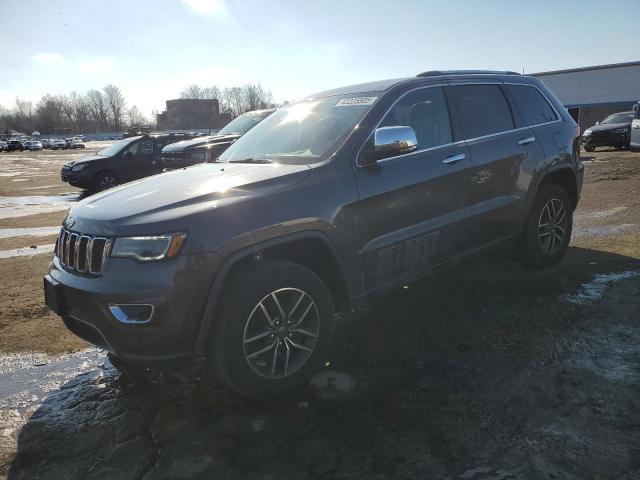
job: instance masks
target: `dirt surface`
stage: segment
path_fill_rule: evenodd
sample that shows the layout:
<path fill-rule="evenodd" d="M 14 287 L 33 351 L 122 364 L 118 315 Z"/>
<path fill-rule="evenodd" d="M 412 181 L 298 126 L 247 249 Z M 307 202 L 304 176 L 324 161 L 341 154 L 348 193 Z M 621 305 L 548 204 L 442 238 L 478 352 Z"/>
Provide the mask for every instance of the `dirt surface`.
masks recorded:
<path fill-rule="evenodd" d="M 640 479 L 640 154 L 600 151 L 582 156 L 587 161 L 583 197 L 576 213 L 572 244 L 561 264 L 546 271 L 525 270 L 505 256 L 489 254 L 376 300 L 368 309 L 340 318 L 328 364 L 307 389 L 283 401 L 259 404 L 241 399 L 209 382 L 174 383 L 168 376 L 154 375 L 146 389 L 129 387 L 98 350 L 78 351 L 82 344 L 65 332 L 59 320 L 43 309 L 39 282 L 51 254 L 0 259 L 0 275 L 7 280 L 0 303 L 0 362 L 0 477 L 17 478 L 345 478 L 580 479 L 591 478 Z M 51 226 L 59 211 L 29 216 L 0 219 L 0 228 Z M 1 251 L 49 242 L 49 236 L 17 236 L 0 239 Z M 0 178 L 0 196 L 31 196 L 18 189 L 9 195 L 1 188 L 15 177 Z M 72 351 L 77 353 L 60 356 L 45 355 Z M 55 184 L 53 175 L 41 185 Z"/>

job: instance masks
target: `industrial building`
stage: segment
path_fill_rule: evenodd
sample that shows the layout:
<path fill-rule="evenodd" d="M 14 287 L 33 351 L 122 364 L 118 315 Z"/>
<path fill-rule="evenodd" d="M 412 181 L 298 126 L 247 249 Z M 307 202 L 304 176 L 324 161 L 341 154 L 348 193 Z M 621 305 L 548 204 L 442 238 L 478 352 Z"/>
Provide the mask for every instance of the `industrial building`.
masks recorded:
<path fill-rule="evenodd" d="M 220 114 L 219 103 L 217 99 L 173 99 L 166 101 L 166 110 L 157 115 L 157 129 L 162 130 L 208 129 L 220 128 L 225 125 L 230 119 L 227 114 Z"/>
<path fill-rule="evenodd" d="M 632 110 L 634 104 L 640 101 L 640 61 L 561 70 L 528 74 L 540 79 L 551 89 L 580 125 L 581 131 L 601 120 L 612 113 Z"/>

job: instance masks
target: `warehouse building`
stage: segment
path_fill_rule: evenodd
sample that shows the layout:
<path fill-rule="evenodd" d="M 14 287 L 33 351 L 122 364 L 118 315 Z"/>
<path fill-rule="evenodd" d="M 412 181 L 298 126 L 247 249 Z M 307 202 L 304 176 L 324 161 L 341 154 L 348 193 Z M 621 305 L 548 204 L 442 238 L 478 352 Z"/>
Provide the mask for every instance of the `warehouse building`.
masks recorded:
<path fill-rule="evenodd" d="M 218 99 L 175 99 L 166 101 L 166 110 L 157 115 L 157 129 L 164 130 L 205 129 L 219 128 L 224 125 L 230 120 L 229 116 L 220 112 Z"/>
<path fill-rule="evenodd" d="M 528 74 L 540 79 L 551 89 L 580 125 L 581 131 L 601 120 L 612 113 L 632 110 L 634 104 L 640 101 L 640 61 L 605 65 Z"/>

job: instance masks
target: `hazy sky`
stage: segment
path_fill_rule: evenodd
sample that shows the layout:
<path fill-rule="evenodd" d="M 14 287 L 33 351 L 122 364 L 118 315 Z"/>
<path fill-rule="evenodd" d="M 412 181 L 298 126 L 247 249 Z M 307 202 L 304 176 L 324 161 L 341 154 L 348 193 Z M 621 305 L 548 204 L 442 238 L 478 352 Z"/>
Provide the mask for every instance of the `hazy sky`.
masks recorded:
<path fill-rule="evenodd" d="M 57 94 L 103 87 L 107 82 L 117 84 L 125 94 L 128 105 L 135 104 L 147 114 L 153 109 L 163 109 L 165 99 L 175 98 L 187 84 L 230 86 L 257 81 L 273 92 L 275 101 L 292 100 L 323 89 L 373 80 L 414 75 L 423 70 L 460 68 L 507 69 L 529 72 L 640 60 L 640 42 L 637 35 L 640 16 L 640 0 L 576 0 L 391 1 L 309 0 L 154 0 L 0 0 L 0 40 L 3 47 L 0 56 L 0 105 L 11 107 L 16 96 L 36 101 L 45 93 Z"/>

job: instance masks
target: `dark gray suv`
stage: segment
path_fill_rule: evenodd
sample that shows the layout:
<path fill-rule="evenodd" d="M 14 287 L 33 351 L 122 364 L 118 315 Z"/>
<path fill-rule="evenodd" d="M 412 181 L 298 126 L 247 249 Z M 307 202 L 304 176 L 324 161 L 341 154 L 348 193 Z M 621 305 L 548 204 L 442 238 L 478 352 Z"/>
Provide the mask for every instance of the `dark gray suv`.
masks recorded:
<path fill-rule="evenodd" d="M 334 316 L 384 292 L 423 277 L 435 269 L 497 245 L 513 250 L 517 259 L 532 267 L 549 267 L 560 260 L 568 246 L 582 182 L 578 126 L 555 97 L 539 80 L 509 72 L 469 71 L 433 72 L 408 78 L 357 85 L 320 93 L 279 109 L 238 140 L 215 161 L 137 181 L 85 199 L 70 209 L 58 239 L 55 255 L 44 281 L 46 302 L 77 335 L 109 351 L 114 364 L 120 368 L 189 364 L 203 359 L 226 385 L 250 397 L 270 397 L 303 385 L 323 362 L 334 324 Z"/>

